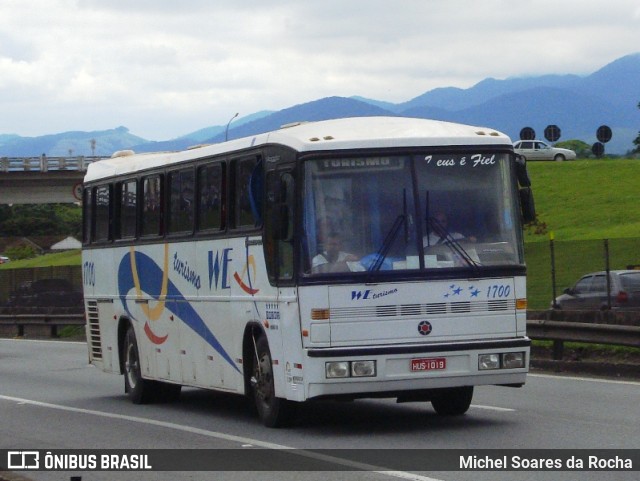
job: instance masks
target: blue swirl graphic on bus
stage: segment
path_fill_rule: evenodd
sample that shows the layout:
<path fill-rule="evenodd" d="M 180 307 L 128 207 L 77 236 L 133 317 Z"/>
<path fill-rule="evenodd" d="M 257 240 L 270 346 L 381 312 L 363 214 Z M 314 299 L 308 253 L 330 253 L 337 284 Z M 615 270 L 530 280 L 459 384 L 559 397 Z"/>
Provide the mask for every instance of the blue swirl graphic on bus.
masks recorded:
<path fill-rule="evenodd" d="M 118 290 L 119 296 L 125 310 L 131 318 L 135 319 L 129 306 L 129 302 L 135 302 L 133 298 L 127 298 L 129 292 L 133 289 L 139 299 L 143 293 L 157 301 L 156 307 L 150 308 L 143 303 L 143 311 L 147 317 L 144 330 L 150 340 L 156 344 L 160 344 L 167 340 L 168 336 L 161 337 L 154 334 L 150 323 L 158 320 L 165 309 L 175 315 L 200 336 L 224 358 L 236 371 L 240 372 L 233 360 L 222 346 L 216 337 L 207 326 L 204 321 L 175 285 L 168 278 L 168 247 L 165 245 L 165 266 L 164 270 L 151 258 L 145 254 L 136 251 L 132 248 L 130 252 L 122 257 L 118 269 Z"/>

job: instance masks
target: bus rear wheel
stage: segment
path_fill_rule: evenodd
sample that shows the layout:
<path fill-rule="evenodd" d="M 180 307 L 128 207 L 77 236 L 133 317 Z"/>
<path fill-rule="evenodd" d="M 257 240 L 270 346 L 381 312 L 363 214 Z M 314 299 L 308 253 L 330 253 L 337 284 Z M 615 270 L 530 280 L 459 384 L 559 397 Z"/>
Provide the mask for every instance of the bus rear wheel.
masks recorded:
<path fill-rule="evenodd" d="M 473 386 L 464 386 L 464 387 L 444 389 L 442 393 L 431 399 L 431 403 L 437 414 L 445 416 L 454 416 L 461 415 L 467 412 L 471 404 L 474 389 Z"/>
<path fill-rule="evenodd" d="M 259 417 L 265 426 L 270 427 L 280 427 L 286 425 L 290 422 L 293 415 L 294 407 L 292 403 L 285 399 L 276 397 L 275 390 L 272 359 L 266 336 L 261 336 L 255 342 L 255 350 L 251 375 L 251 382 L 252 394 Z"/>

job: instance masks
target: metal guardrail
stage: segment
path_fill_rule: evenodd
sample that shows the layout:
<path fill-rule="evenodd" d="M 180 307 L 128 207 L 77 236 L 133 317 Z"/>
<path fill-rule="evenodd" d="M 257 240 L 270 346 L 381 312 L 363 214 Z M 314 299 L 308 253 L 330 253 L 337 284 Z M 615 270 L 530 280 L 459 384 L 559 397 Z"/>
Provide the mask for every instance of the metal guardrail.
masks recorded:
<path fill-rule="evenodd" d="M 58 328 L 73 325 L 78 326 L 82 326 L 86 324 L 84 313 L 68 313 L 64 314 L 44 313 L 32 313 L 30 314 L 0 314 L 0 333 L 14 337 L 24 337 L 28 330 L 31 335 L 45 336 L 54 338 L 58 337 Z"/>
<path fill-rule="evenodd" d="M 527 333 L 530 338 L 536 340 L 553 340 L 553 360 L 563 360 L 564 342 L 575 342 L 622 346 L 640 348 L 640 326 L 635 326 L 608 324 L 599 324 L 563 321 L 539 320 L 527 320 Z"/>
<path fill-rule="evenodd" d="M 605 310 L 579 311 L 568 311 L 548 310 L 546 311 L 528 311 L 527 316 L 527 333 L 530 338 L 536 340 L 553 340 L 553 360 L 559 360 L 563 358 L 564 342 L 575 342 L 632 347 L 640 349 L 640 311 L 609 311 Z"/>
<path fill-rule="evenodd" d="M 640 327 L 636 326 L 601 324 L 559 321 L 539 320 L 529 320 L 527 323 L 527 333 L 529 337 L 533 339 L 602 344 L 635 347 L 640 347 Z"/>
<path fill-rule="evenodd" d="M 44 155 L 33 157 L 4 157 L 0 158 L 0 172 L 37 172 L 60 171 L 79 171 L 83 172 L 87 170 L 87 166 L 91 163 L 102 159 L 105 157 L 86 157 L 82 156 L 72 157 L 48 157 Z"/>

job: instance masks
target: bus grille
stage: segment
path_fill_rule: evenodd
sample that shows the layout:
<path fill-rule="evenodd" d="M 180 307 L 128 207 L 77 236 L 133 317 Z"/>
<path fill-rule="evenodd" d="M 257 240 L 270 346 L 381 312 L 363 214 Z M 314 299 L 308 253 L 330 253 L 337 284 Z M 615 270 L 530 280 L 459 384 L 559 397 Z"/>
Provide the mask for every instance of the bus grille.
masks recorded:
<path fill-rule="evenodd" d="M 330 317 L 333 319 L 343 319 L 364 317 L 369 318 L 409 317 L 414 316 L 428 316 L 473 313 L 487 313 L 494 312 L 515 311 L 515 299 L 509 299 L 507 300 L 497 300 L 462 302 L 443 302 L 419 304 L 389 305 L 365 307 L 356 307 L 334 308 L 330 309 Z"/>
<path fill-rule="evenodd" d="M 102 360 L 101 333 L 100 334 L 99 316 L 98 305 L 96 301 L 92 300 L 87 302 L 87 320 L 89 327 L 89 338 L 88 340 L 90 348 L 91 358 L 94 360 Z"/>

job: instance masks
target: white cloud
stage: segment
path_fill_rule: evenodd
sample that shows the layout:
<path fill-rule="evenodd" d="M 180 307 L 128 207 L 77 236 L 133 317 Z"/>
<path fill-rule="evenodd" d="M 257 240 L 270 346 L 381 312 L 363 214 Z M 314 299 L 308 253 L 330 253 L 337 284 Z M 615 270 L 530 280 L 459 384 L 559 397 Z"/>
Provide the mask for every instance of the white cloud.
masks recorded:
<path fill-rule="evenodd" d="M 551 73 L 587 74 L 620 57 L 638 50 L 640 43 L 640 13 L 635 0 L 610 0 L 604 9 L 601 1 L 499 0 L 405 0 L 395 3 L 377 0 L 295 0 L 226 2 L 210 0 L 3 0 L 0 7 L 0 106 L 0 133 L 38 135 L 74 129 L 91 130 L 126 125 L 135 134 L 159 141 L 210 125 L 225 124 L 235 111 L 245 115 L 264 109 L 278 109 L 330 95 L 357 95 L 401 103 L 436 87 L 469 87 L 487 77 L 500 78 Z"/>

